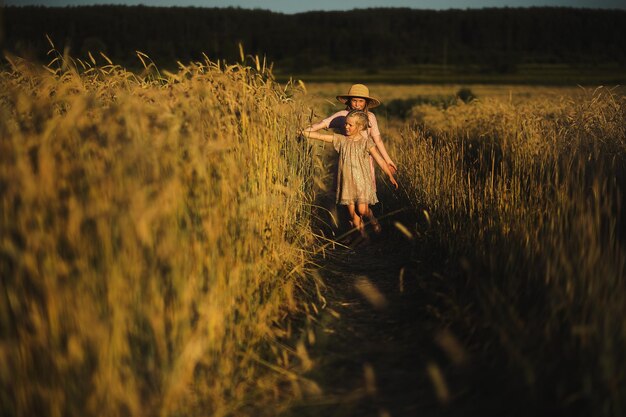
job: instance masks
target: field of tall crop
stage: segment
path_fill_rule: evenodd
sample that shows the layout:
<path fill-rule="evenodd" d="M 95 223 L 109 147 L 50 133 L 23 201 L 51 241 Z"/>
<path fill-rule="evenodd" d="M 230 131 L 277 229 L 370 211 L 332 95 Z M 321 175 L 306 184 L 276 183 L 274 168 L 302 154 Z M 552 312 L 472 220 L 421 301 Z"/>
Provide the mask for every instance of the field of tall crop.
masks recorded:
<path fill-rule="evenodd" d="M 297 138 L 299 128 L 340 108 L 333 97 L 348 90 L 349 84 L 277 84 L 266 65 L 253 57 L 251 66 L 206 61 L 180 65 L 178 73 L 160 72 L 143 53 L 138 55 L 146 71 L 135 75 L 102 56 L 83 61 L 57 54 L 46 68 L 12 57 L 2 64 L 0 84 L 0 413 L 10 416 L 277 415 L 304 392 L 319 393 L 321 388 L 302 376 L 312 365 L 292 313 L 315 308 L 306 292 L 324 297 L 307 273 L 316 239 L 311 227 L 316 182 L 333 177 L 314 166 L 313 148 Z M 623 195 L 626 185 L 626 105 L 622 90 L 568 88 L 474 86 L 460 98 L 459 86 L 377 86 L 369 88 L 385 105 L 376 110 L 388 150 L 399 167 L 400 201 L 415 217 L 405 234 L 414 236 L 414 260 L 438 271 L 438 318 L 480 362 L 494 367 L 476 372 L 503 374 L 493 384 L 510 384 L 508 401 L 533 413 L 568 410 L 573 413 L 614 416 L 624 414 L 626 362 L 625 236 Z"/>
<path fill-rule="evenodd" d="M 298 394 L 304 383 L 297 375 L 296 352 L 279 342 L 291 332 L 282 319 L 299 307 L 295 295 L 301 285 L 309 238 L 309 197 L 311 160 L 303 143 L 296 140 L 302 112 L 292 97 L 299 92 L 293 84 L 279 86 L 261 61 L 252 67 L 204 61 L 180 66 L 178 73 L 161 73 L 140 53 L 146 72 L 136 75 L 100 57 L 82 61 L 58 54 L 47 68 L 15 58 L 5 61 L 0 80 L 0 412 L 4 416 L 167 416 L 275 414 L 285 399 Z"/>
<path fill-rule="evenodd" d="M 459 335 L 474 354 L 498 368 L 484 371 L 508 376 L 494 381 L 519 404 L 511 403 L 512 408 L 526 407 L 530 414 L 568 410 L 569 415 L 619 416 L 626 412 L 626 325 L 626 260 L 624 194 L 626 188 L 626 99 L 616 91 L 602 88 L 566 95 L 522 97 L 492 96 L 446 106 L 423 103 L 412 108 L 402 129 L 388 132 L 400 170 L 399 176 L 409 205 L 420 217 L 412 229 L 418 238 L 416 258 L 425 262 L 437 252 L 446 262 L 445 274 L 441 275 L 442 320 Z M 476 392 L 490 388 L 474 387 Z"/>

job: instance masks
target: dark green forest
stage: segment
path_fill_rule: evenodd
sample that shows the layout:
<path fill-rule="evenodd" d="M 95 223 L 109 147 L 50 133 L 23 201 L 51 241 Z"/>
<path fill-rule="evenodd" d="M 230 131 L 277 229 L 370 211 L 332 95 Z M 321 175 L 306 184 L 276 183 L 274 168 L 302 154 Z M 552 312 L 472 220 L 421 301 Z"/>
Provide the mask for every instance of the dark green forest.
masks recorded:
<path fill-rule="evenodd" d="M 122 6 L 87 6 L 58 8 L 34 7 L 3 7 L 0 46 L 4 51 L 44 62 L 50 46 L 45 35 L 49 35 L 59 51 L 68 48 L 71 55 L 79 57 L 102 51 L 116 63 L 129 66 L 138 65 L 136 50 L 148 54 L 159 67 L 175 66 L 177 61 L 201 60 L 204 52 L 211 60 L 224 59 L 232 62 L 239 59 L 239 42 L 247 53 L 264 57 L 276 67 L 302 73 L 317 68 L 363 68 L 374 71 L 412 65 L 444 65 L 463 70 L 496 73 L 514 73 L 521 64 L 563 64 L 586 67 L 609 65 L 623 72 L 626 68 L 626 11 L 564 8 L 502 8 L 438 11 L 392 8 L 364 9 L 342 12 L 312 12 L 289 15 L 267 11 L 235 8 L 217 8 Z"/>

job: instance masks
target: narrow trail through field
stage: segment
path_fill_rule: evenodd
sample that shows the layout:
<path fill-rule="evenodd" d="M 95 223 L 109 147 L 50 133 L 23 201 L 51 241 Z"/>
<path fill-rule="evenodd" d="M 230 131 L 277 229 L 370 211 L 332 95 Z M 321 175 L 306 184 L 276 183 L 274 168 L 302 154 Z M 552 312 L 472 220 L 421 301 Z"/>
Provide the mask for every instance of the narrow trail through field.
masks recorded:
<path fill-rule="evenodd" d="M 416 242 L 408 239 L 393 225 L 397 221 L 406 222 L 406 211 L 381 218 L 383 232 L 377 235 L 368 227 L 369 239 L 365 240 L 352 236 L 342 240 L 345 245 L 333 245 L 317 260 L 319 273 L 326 286 L 324 293 L 326 305 L 313 329 L 314 341 L 307 346 L 315 367 L 306 375 L 319 386 L 321 394 L 310 396 L 291 410 L 288 416 L 440 416 L 465 415 L 472 407 L 462 405 L 463 413 L 455 406 L 466 402 L 468 368 L 461 365 L 463 352 L 454 352 L 455 347 L 449 343 L 436 314 L 437 272 L 437 261 L 415 259 Z"/>
<path fill-rule="evenodd" d="M 439 415 L 440 407 L 426 372 L 428 358 L 436 354 L 432 339 L 433 325 L 425 312 L 426 300 L 421 300 L 415 276 L 406 263 L 412 247 L 390 233 L 367 242 L 362 242 L 355 248 L 337 247 L 327 253 L 319 272 L 327 286 L 325 294 L 328 303 L 316 332 L 316 343 L 312 346 L 310 354 L 316 365 L 309 377 L 319 385 L 323 393 L 317 400 L 313 399 L 298 409 L 300 415 L 349 416 L 368 416 Z"/>
<path fill-rule="evenodd" d="M 438 353 L 432 337 L 436 327 L 426 310 L 429 304 L 420 288 L 415 268 L 411 264 L 412 244 L 393 231 L 392 217 L 380 221 L 385 230 L 379 235 L 372 235 L 366 242 L 356 237 L 354 242 L 347 241 L 347 247 L 337 245 L 318 260 L 321 267 L 318 271 L 326 286 L 324 292 L 327 304 L 315 329 L 315 341 L 310 348 L 310 355 L 316 365 L 307 377 L 316 382 L 322 391 L 321 395 L 310 398 L 294 410 L 294 415 L 311 416 L 382 416 L 441 415 L 442 408 L 427 372 L 429 359 Z"/>

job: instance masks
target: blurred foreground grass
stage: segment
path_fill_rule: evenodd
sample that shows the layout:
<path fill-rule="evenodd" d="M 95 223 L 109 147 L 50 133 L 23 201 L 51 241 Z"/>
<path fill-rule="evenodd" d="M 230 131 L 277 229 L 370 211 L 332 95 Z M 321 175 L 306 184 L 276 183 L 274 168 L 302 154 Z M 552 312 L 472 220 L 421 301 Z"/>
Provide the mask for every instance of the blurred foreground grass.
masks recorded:
<path fill-rule="evenodd" d="M 310 163 L 306 147 L 296 141 L 301 113 L 292 97 L 299 92 L 293 85 L 279 86 L 263 66 L 222 65 L 208 61 L 181 66 L 178 72 L 161 74 L 142 53 L 145 69 L 139 76 L 111 63 L 78 60 L 58 55 L 46 69 L 11 57 L 0 77 L 0 415 L 14 416 L 260 415 L 274 415 L 285 399 L 301 392 L 294 352 L 276 341 L 290 332 L 279 325 L 285 314 L 298 308 L 294 294 L 300 285 L 307 256 L 302 249 L 308 246 Z"/>

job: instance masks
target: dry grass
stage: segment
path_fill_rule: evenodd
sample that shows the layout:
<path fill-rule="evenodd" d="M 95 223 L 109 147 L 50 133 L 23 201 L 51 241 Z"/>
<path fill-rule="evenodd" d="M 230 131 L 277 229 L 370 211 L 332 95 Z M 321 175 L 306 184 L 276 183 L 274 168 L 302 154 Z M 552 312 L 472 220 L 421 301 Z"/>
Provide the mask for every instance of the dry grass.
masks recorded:
<path fill-rule="evenodd" d="M 296 373 L 300 366 L 297 353 L 277 342 L 277 337 L 288 337 L 291 330 L 279 323 L 286 312 L 298 308 L 295 296 L 307 257 L 309 213 L 307 200 L 311 163 L 307 148 L 294 140 L 302 112 L 292 97 L 297 88 L 277 85 L 263 63 L 227 66 L 207 61 L 182 65 L 176 74 L 162 74 L 140 53 L 147 70 L 139 76 L 111 63 L 84 62 L 59 55 L 45 70 L 13 57 L 0 76 L 0 275 L 0 414 L 10 416 L 70 416 L 271 415 L 302 388 Z"/>
<path fill-rule="evenodd" d="M 290 398 L 320 389 L 299 376 L 313 365 L 303 342 L 291 349 L 280 341 L 294 335 L 284 313 L 298 309 L 298 292 L 312 238 L 309 225 L 313 171 L 310 147 L 295 140 L 297 129 L 309 123 L 310 113 L 293 100 L 298 88 L 276 84 L 264 64 L 253 58 L 252 67 L 204 62 L 181 65 L 177 74 L 162 73 L 142 54 L 146 71 L 139 76 L 109 62 L 103 65 L 58 55 L 46 70 L 14 58 L 0 76 L 0 413 L 11 416 L 276 415 Z M 494 342 L 505 349 L 511 364 L 539 400 L 546 399 L 572 408 L 591 404 L 595 415 L 623 414 L 626 330 L 622 194 L 626 180 L 625 98 L 603 91 L 496 88 L 471 86 L 480 100 L 443 109 L 430 106 L 414 107 L 409 124 L 401 131 L 393 131 L 399 124 L 379 116 L 384 140 L 399 166 L 407 202 L 419 213 L 426 208 L 429 220 L 402 230 L 442 249 L 464 267 L 464 290 L 454 299 L 469 330 L 490 329 L 474 333 L 490 340 L 441 340 L 453 353 L 464 343 Z M 382 99 L 452 95 L 460 86 L 417 88 L 370 86 L 372 94 Z M 332 96 L 348 91 L 348 85 L 310 86 L 307 101 L 324 117 L 336 104 Z M 439 369 L 429 371 L 433 381 L 444 377 Z M 440 387 L 438 396 L 449 399 L 447 387 Z M 317 309 L 309 303 L 304 312 Z"/>
<path fill-rule="evenodd" d="M 626 183 L 626 99 L 604 88 L 573 96 L 531 97 L 518 101 L 505 97 L 491 97 L 442 109 L 426 105 L 413 108 L 410 121 L 395 141 L 392 154 L 399 156 L 400 178 L 410 205 L 419 213 L 425 208 L 431 218 L 411 230 L 447 253 L 451 261 L 457 260 L 461 272 L 460 291 L 449 295 L 458 315 L 449 318 L 456 325 L 463 323 L 476 335 L 465 342 L 487 348 L 487 343 L 496 343 L 505 353 L 514 375 L 519 375 L 536 403 L 596 415 L 619 416 L 625 411 L 626 339 L 626 284 L 624 280 L 626 269 L 623 198 Z"/>

